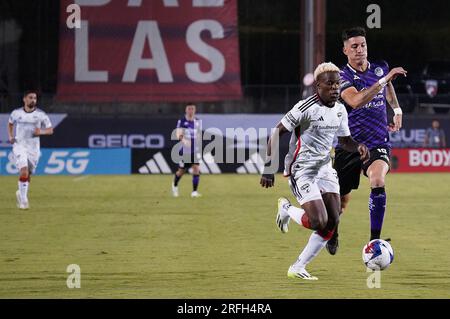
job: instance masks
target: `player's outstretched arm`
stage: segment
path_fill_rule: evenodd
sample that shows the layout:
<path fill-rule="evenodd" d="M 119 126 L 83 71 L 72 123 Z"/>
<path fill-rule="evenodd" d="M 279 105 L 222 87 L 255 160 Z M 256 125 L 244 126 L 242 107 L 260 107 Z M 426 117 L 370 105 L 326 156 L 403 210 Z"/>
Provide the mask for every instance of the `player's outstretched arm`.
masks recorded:
<path fill-rule="evenodd" d="M 267 188 L 274 186 L 274 182 L 275 178 L 274 175 L 278 167 L 274 168 L 274 164 L 271 159 L 278 159 L 279 153 L 278 155 L 279 147 L 279 137 L 283 135 L 284 133 L 288 131 L 283 125 L 284 124 L 279 123 L 269 139 L 266 154 L 267 154 L 265 162 L 264 171 L 262 176 L 260 180 L 260 186 Z"/>
<path fill-rule="evenodd" d="M 353 108 L 357 108 L 361 107 L 365 105 L 373 99 L 378 93 L 382 89 L 390 82 L 400 75 L 406 76 L 407 71 L 400 67 L 396 67 L 391 70 L 387 75 L 374 84 L 368 89 L 359 91 L 354 87 L 350 87 L 341 92 L 341 96 L 344 101 Z"/>
<path fill-rule="evenodd" d="M 344 150 L 350 152 L 357 152 L 361 155 L 360 158 L 364 163 L 368 161 L 370 157 L 370 154 L 368 149 L 366 145 L 361 143 L 356 142 L 350 135 L 348 136 L 342 136 L 338 137 L 338 139 L 339 143 Z"/>

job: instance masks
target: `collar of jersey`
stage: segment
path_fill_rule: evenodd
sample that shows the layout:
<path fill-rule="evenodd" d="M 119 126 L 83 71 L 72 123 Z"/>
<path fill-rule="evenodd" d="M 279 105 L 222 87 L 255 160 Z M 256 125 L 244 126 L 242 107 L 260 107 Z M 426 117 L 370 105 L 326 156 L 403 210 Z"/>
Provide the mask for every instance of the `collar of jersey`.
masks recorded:
<path fill-rule="evenodd" d="M 364 74 L 365 73 L 370 69 L 371 65 L 369 61 L 366 62 L 368 62 L 368 66 L 366 70 L 362 72 L 354 69 L 350 64 L 351 63 L 347 63 L 348 68 L 354 73 Z"/>
<path fill-rule="evenodd" d="M 37 110 L 37 107 L 35 107 L 32 111 L 28 112 L 25 108 L 24 106 L 23 108 L 24 112 L 30 114 Z"/>

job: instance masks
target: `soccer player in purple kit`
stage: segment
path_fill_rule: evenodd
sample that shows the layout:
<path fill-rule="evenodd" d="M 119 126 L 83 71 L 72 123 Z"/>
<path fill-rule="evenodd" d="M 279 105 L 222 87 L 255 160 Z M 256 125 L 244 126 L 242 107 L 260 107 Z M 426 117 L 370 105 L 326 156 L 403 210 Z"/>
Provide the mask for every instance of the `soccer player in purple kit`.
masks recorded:
<path fill-rule="evenodd" d="M 200 173 L 199 162 L 201 157 L 199 147 L 198 138 L 198 134 L 201 133 L 201 127 L 200 120 L 195 117 L 196 107 L 195 103 L 187 103 L 185 110 L 185 116 L 177 121 L 176 134 L 177 138 L 181 141 L 183 145 L 179 154 L 183 156 L 183 160 L 179 161 L 179 168 L 175 174 L 172 186 L 172 193 L 175 198 L 179 196 L 178 184 L 181 178 L 189 167 L 192 167 L 193 180 L 192 178 L 193 186 L 193 190 L 191 194 L 192 198 L 201 197 L 201 194 L 197 191 L 200 178 Z"/>
<path fill-rule="evenodd" d="M 348 62 L 341 70 L 341 98 L 347 108 L 349 124 L 351 135 L 357 142 L 365 144 L 370 150 L 370 160 L 363 164 L 358 153 L 354 153 L 343 150 L 339 143 L 336 147 L 334 167 L 338 173 L 341 197 L 341 215 L 349 203 L 351 190 L 359 187 L 361 169 L 369 179 L 371 190 L 369 198 L 369 205 L 371 228 L 370 240 L 380 238 L 386 205 L 385 178 L 390 168 L 390 154 L 389 131 L 398 131 L 402 125 L 402 111 L 399 105 L 392 82 L 399 75 L 406 76 L 407 72 L 401 67 L 397 67 L 390 70 L 388 65 L 385 61 L 369 62 L 367 58 L 367 51 L 366 34 L 364 28 L 356 27 L 342 31 L 343 53 L 347 56 Z M 336 228 L 334 235 L 327 243 L 326 248 L 331 255 L 336 254 L 338 247 L 338 233 Z M 393 124 L 388 125 L 387 118 L 386 102 L 390 105 L 394 112 Z"/>

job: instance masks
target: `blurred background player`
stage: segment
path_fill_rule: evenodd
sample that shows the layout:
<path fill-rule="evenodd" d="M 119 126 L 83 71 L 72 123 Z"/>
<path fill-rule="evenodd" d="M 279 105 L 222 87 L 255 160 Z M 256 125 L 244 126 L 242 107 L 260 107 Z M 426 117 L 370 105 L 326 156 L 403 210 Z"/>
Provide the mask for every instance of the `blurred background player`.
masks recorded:
<path fill-rule="evenodd" d="M 36 169 L 40 155 L 40 135 L 53 135 L 53 129 L 49 118 L 45 112 L 37 108 L 37 92 L 32 90 L 24 92 L 23 99 L 23 107 L 14 110 L 9 117 L 8 130 L 9 141 L 13 146 L 13 153 L 19 173 L 18 191 L 16 192 L 17 206 L 21 209 L 29 209 L 28 191 L 31 175 Z"/>
<path fill-rule="evenodd" d="M 199 162 L 201 158 L 198 140 L 198 134 L 201 134 L 201 123 L 199 119 L 195 117 L 196 105 L 192 103 L 187 103 L 185 110 L 185 116 L 178 121 L 176 134 L 178 139 L 182 142 L 183 146 L 180 150 L 180 154 L 183 158 L 179 163 L 179 168 L 175 174 L 172 186 L 172 192 L 174 197 L 178 197 L 179 193 L 178 184 L 181 178 L 189 167 L 192 167 L 192 176 L 193 190 L 190 197 L 200 197 L 201 195 L 197 190 L 199 185 L 200 175 Z"/>
<path fill-rule="evenodd" d="M 359 187 L 361 169 L 369 179 L 371 190 L 369 201 L 369 206 L 371 225 L 370 240 L 380 238 L 386 206 L 385 177 L 390 168 L 390 158 L 391 148 L 388 131 L 398 131 L 402 125 L 402 111 L 398 103 L 394 88 L 391 82 L 399 75 L 406 76 L 407 71 L 400 67 L 396 67 L 389 71 L 389 65 L 384 61 L 370 63 L 367 59 L 367 47 L 365 30 L 360 26 L 342 31 L 343 53 L 347 56 L 348 62 L 341 70 L 341 97 L 347 108 L 350 132 L 352 136 L 357 142 L 366 144 L 370 151 L 370 160 L 363 164 L 358 153 L 345 150 L 339 142 L 336 148 L 334 167 L 338 173 L 341 195 L 342 214 L 346 208 L 350 199 L 350 191 Z M 327 249 L 333 256 L 338 248 L 338 234 L 337 229 L 333 236 L 327 244 Z M 386 100 L 394 112 L 393 124 L 388 125 L 387 119 Z"/>
<path fill-rule="evenodd" d="M 440 128 L 440 124 L 438 120 L 434 119 L 430 128 L 427 129 L 424 142 L 424 147 L 435 148 L 445 148 L 446 146 L 446 139 L 444 129 Z"/>
<path fill-rule="evenodd" d="M 315 69 L 314 76 L 316 83 L 317 94 L 299 102 L 284 116 L 269 140 L 267 154 L 269 159 L 278 157 L 278 151 L 277 140 L 287 131 L 292 132 L 289 149 L 285 162 L 285 175 L 289 176 L 289 183 L 292 191 L 302 208 L 291 205 L 288 199 L 282 197 L 278 201 L 277 225 L 283 233 L 287 232 L 290 219 L 306 228 L 314 230 L 306 246 L 296 261 L 288 270 L 288 277 L 309 280 L 317 280 L 317 277 L 312 276 L 304 269 L 320 251 L 331 237 L 339 220 L 340 204 L 339 185 L 336 172 L 333 168 L 330 154 L 335 136 L 338 136 L 339 141 L 343 148 L 350 152 L 357 152 L 362 160 L 366 160 L 368 156 L 368 148 L 363 144 L 359 144 L 351 138 L 345 106 L 338 102 L 340 81 L 339 68 L 331 63 L 322 63 Z M 260 183 L 264 187 L 272 187 L 274 183 L 274 173 L 277 169 L 268 170 L 272 163 L 268 161 Z"/>

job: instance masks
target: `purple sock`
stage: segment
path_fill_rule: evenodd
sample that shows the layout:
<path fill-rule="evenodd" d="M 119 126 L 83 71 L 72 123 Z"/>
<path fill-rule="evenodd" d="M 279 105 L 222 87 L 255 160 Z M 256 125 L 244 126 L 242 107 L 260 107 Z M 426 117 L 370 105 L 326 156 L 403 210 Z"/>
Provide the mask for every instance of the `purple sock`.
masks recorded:
<path fill-rule="evenodd" d="M 200 176 L 198 175 L 193 175 L 193 190 L 196 191 L 197 191 L 198 186 L 199 182 L 199 180 Z"/>
<path fill-rule="evenodd" d="M 178 186 L 179 181 L 181 178 L 181 176 L 177 176 L 175 173 L 174 181 L 174 185 L 175 187 Z"/>
<path fill-rule="evenodd" d="M 386 204 L 386 195 L 384 187 L 378 187 L 372 189 L 369 200 L 369 206 L 371 225 L 371 239 L 379 239 L 380 237 L 385 212 Z"/>

